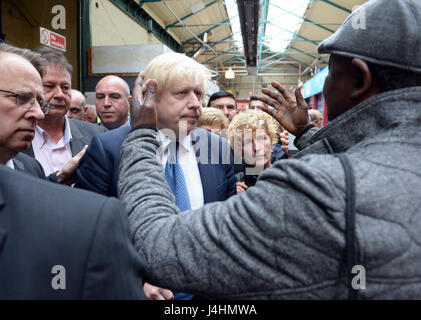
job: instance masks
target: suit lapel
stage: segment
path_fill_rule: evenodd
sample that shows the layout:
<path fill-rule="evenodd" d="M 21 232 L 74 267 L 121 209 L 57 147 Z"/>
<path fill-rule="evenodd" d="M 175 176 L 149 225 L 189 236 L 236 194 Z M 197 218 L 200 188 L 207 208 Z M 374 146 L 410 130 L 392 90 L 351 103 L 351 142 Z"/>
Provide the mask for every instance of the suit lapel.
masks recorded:
<path fill-rule="evenodd" d="M 34 152 L 33 150 L 32 143 L 31 143 L 28 149 L 24 150 L 23 153 L 24 153 L 31 157 L 35 158 Z"/>
<path fill-rule="evenodd" d="M 25 168 L 23 162 L 15 158 L 12 160 L 16 170 L 19 171 L 25 171 Z"/>
<path fill-rule="evenodd" d="M 191 137 L 192 144 L 196 155 L 197 162 L 202 184 L 203 194 L 204 200 L 204 204 L 208 203 L 209 201 L 210 196 L 214 194 L 215 190 L 213 170 L 216 169 L 211 164 L 209 156 L 211 152 L 210 148 L 208 151 L 208 160 L 207 164 L 200 163 L 200 156 L 199 152 L 206 150 L 206 146 L 204 146 L 208 139 L 203 139 L 204 135 L 202 135 L 202 141 L 201 139 L 201 135 L 197 134 L 197 130 L 201 129 L 197 129 L 192 132 Z"/>
<path fill-rule="evenodd" d="M 69 118 L 69 122 L 72 138 L 72 140 L 70 144 L 72 153 L 72 156 L 74 156 L 82 150 L 85 145 L 90 143 L 86 137 L 84 137 L 75 122 L 70 119 Z"/>
<path fill-rule="evenodd" d="M 0 255 L 1 253 L 1 252 L 7 236 L 7 231 L 0 226 Z M 1 187 L 0 190 L 0 223 L 2 219 L 1 215 L 5 214 L 6 213 L 2 212 L 2 208 L 4 207 L 5 203 L 5 199 L 2 192 Z"/>

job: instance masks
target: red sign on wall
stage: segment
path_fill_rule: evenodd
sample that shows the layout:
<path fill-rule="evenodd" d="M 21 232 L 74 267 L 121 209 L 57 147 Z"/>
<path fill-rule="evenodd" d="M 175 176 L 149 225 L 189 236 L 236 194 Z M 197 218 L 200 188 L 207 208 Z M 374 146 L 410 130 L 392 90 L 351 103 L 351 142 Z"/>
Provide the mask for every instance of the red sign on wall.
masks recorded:
<path fill-rule="evenodd" d="M 40 27 L 40 43 L 44 45 L 52 47 L 62 51 L 66 52 L 66 38 L 63 36 L 47 29 Z"/>

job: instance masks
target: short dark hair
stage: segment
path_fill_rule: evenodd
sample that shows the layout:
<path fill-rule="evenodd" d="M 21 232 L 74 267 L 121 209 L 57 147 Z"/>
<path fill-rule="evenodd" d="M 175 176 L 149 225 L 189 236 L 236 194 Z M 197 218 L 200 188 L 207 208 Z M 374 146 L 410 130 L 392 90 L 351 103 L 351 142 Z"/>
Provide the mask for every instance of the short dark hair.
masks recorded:
<path fill-rule="evenodd" d="M 250 102 L 253 101 L 259 100 L 259 98 L 260 97 L 256 96 L 252 95 L 254 96 L 250 96 Z"/>
<path fill-rule="evenodd" d="M 24 58 L 30 62 L 36 69 L 42 77 L 44 67 L 46 63 L 45 59 L 42 58 L 40 54 L 34 52 L 29 49 L 24 49 L 20 48 L 1 42 L 0 45 L 0 53 L 10 53 L 15 54 Z"/>
<path fill-rule="evenodd" d="M 366 62 L 372 74 L 375 81 L 382 91 L 383 92 L 409 87 L 421 86 L 421 73 L 418 73 L 393 67 L 387 66 L 371 63 Z"/>
<path fill-rule="evenodd" d="M 208 107 L 210 106 L 212 101 L 217 99 L 225 97 L 229 97 L 233 99 L 235 103 L 235 107 L 237 107 L 237 104 L 235 98 L 233 94 L 226 91 L 220 91 L 213 93 L 210 97 L 207 105 Z"/>
<path fill-rule="evenodd" d="M 70 64 L 65 56 L 62 52 L 55 49 L 44 46 L 41 46 L 34 50 L 37 54 L 38 53 L 46 60 L 47 64 L 55 64 L 61 66 L 66 70 L 68 71 L 70 75 L 72 75 L 73 69 L 72 65 Z"/>

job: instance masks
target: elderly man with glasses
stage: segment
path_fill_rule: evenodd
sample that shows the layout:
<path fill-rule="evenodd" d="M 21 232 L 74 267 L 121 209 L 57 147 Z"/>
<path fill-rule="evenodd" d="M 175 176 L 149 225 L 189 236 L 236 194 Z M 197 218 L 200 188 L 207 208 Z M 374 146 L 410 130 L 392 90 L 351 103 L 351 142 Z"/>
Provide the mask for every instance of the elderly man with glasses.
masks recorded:
<path fill-rule="evenodd" d="M 0 143 L 0 300 L 25 299 L 144 299 L 142 288 L 142 263 L 130 240 L 123 206 L 120 201 L 46 182 L 15 171 L 33 169 L 38 165 L 38 170 L 43 170 L 34 158 L 19 153 L 29 147 L 34 135 L 37 122 L 43 119 L 49 108 L 49 104 L 43 101 L 44 95 L 40 73 L 34 67 L 43 65 L 40 56 L 30 51 L 17 48 L 4 44 L 0 44 Z"/>
<path fill-rule="evenodd" d="M 45 180 L 44 170 L 36 160 L 22 153 L 29 148 L 34 137 L 37 123 L 43 119 L 50 109 L 50 104 L 45 101 L 40 76 L 44 62 L 40 56 L 28 50 L 19 49 L 5 44 L 0 44 L 0 71 L 3 76 L 0 79 L 0 162 L 16 170 L 25 172 Z M 84 152 L 82 152 L 67 162 L 63 168 L 47 177 L 50 181 L 68 185 L 74 182 L 75 171 L 78 163 Z"/>

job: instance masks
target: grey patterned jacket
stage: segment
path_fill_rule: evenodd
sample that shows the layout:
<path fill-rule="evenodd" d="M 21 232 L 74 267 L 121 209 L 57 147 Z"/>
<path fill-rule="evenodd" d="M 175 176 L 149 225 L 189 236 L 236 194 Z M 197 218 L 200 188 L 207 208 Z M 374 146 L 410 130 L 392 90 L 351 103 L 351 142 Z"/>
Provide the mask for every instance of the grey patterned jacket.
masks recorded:
<path fill-rule="evenodd" d="M 235 299 L 347 299 L 347 271 L 345 261 L 345 185 L 344 170 L 335 154 L 346 153 L 354 171 L 356 186 L 356 235 L 359 252 L 358 257 L 366 272 L 366 289 L 360 291 L 360 298 L 391 299 L 421 298 L 421 86 L 387 92 L 371 98 L 340 116 L 316 133 L 309 131 L 297 141 L 298 146 L 304 149 L 293 158 L 276 163 L 260 175 L 256 185 L 245 192 L 226 201 L 209 204 L 199 210 L 179 213 L 170 190 L 167 185 L 161 163 L 154 157 L 159 144 L 153 129 L 138 129 L 129 134 L 122 148 L 120 170 L 119 193 L 126 206 L 135 245 L 138 251 L 147 264 L 147 281 L 163 287 L 213 297 Z"/>

